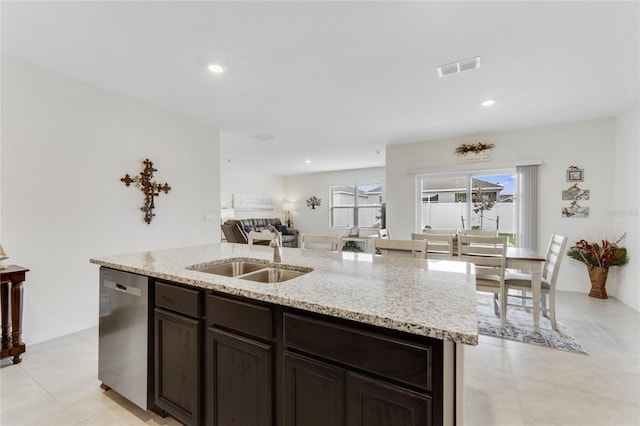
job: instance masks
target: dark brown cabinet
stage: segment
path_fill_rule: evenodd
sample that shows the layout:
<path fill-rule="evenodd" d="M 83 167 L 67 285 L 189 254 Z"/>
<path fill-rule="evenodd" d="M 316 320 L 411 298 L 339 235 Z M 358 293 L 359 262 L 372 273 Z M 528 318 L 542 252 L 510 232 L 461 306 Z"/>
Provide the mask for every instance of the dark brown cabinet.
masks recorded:
<path fill-rule="evenodd" d="M 385 382 L 365 377 L 357 374 L 349 373 L 346 380 L 347 384 L 347 426 L 425 426 L 432 425 L 431 412 L 431 398 L 426 395 L 417 393 Z"/>
<path fill-rule="evenodd" d="M 288 351 L 284 354 L 284 417 L 286 426 L 327 425 L 368 426 L 423 426 L 437 424 L 441 420 L 435 420 L 432 405 L 434 383 L 432 370 L 434 351 L 438 350 L 438 344 L 418 343 L 358 328 L 300 314 L 284 313 L 284 344 Z"/>
<path fill-rule="evenodd" d="M 207 298 L 206 372 L 206 393 L 205 398 L 207 425 L 214 426 L 269 426 L 273 424 L 274 389 L 274 366 L 272 336 L 272 308 L 211 294 Z"/>
<path fill-rule="evenodd" d="M 295 354 L 285 353 L 283 359 L 284 384 L 283 388 L 284 426 L 325 426 L 329 425 L 336 426 L 345 426 L 345 370 Z"/>
<path fill-rule="evenodd" d="M 207 425 L 218 426 L 267 426 L 272 424 L 272 363 L 271 346 L 266 344 L 221 330 L 210 328 L 207 332 L 207 391 L 206 395 L 207 417 Z"/>
<path fill-rule="evenodd" d="M 202 339 L 204 320 L 199 317 L 202 313 L 200 292 L 162 283 L 156 283 L 156 306 L 154 310 L 155 348 L 154 357 L 155 404 L 176 419 L 189 426 L 200 426 L 202 419 Z"/>
<path fill-rule="evenodd" d="M 408 426 L 442 425 L 443 400 L 442 381 L 443 341 L 417 336 L 269 304 L 240 297 L 223 295 L 157 281 L 155 296 L 155 399 L 157 406 L 186 425 L 233 426 Z"/>
<path fill-rule="evenodd" d="M 379 380 L 374 379 L 296 354 L 284 353 L 284 426 L 425 426 L 432 425 L 430 396 Z"/>

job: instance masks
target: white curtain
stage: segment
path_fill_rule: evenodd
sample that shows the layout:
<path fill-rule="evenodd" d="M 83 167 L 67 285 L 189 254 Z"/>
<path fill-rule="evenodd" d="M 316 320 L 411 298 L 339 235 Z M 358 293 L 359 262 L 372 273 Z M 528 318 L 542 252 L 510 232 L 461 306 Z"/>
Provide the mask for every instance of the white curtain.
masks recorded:
<path fill-rule="evenodd" d="M 527 166 L 516 166 L 517 179 L 518 219 L 518 226 L 516 242 L 519 247 L 531 248 L 537 250 L 538 246 L 537 235 L 538 202 L 537 204 L 538 170 L 538 165 L 531 165 Z"/>

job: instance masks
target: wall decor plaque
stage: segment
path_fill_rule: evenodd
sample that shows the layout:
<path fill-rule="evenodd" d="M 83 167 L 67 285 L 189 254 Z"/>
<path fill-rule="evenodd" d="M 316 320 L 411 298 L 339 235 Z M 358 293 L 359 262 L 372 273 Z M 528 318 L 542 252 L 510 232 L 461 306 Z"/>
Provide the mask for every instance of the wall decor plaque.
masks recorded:
<path fill-rule="evenodd" d="M 566 178 L 567 182 L 582 182 L 584 179 L 584 170 L 579 168 L 575 166 L 571 166 L 567 169 L 566 174 Z"/>
<path fill-rule="evenodd" d="M 236 211 L 274 211 L 273 201 L 270 196 L 262 196 L 239 194 L 233 194 L 233 209 Z"/>
<path fill-rule="evenodd" d="M 576 203 L 578 201 L 572 201 L 571 205 L 567 207 L 562 208 L 562 216 L 568 218 L 589 218 L 589 207 L 582 207 Z"/>
<path fill-rule="evenodd" d="M 567 200 L 571 201 L 576 200 L 589 200 L 590 194 L 590 190 L 586 189 L 580 189 L 576 183 L 574 185 L 565 190 L 562 191 L 562 200 Z"/>

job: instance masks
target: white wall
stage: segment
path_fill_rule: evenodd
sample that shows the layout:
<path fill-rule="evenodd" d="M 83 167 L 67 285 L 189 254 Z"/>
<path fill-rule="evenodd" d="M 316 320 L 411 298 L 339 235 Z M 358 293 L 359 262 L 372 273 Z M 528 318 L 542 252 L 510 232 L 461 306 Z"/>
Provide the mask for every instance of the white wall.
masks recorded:
<path fill-rule="evenodd" d="M 2 204 L 1 241 L 10 257 L 9 262 L 30 268 L 25 285 L 23 322 L 24 340 L 28 345 L 98 324 L 98 266 L 89 263 L 90 257 L 219 241 L 219 131 L 174 115 L 37 69 L 2 60 L 2 146 L 1 191 Z M 139 209 L 143 202 L 143 194 L 138 188 L 124 186 L 119 180 L 125 174 L 138 175 L 145 157 L 151 159 L 158 170 L 153 178 L 159 182 L 168 182 L 172 188 L 168 195 L 162 194 L 155 200 L 156 216 L 150 225 L 146 224 Z M 205 214 L 215 215 L 215 220 L 205 221 Z"/>
<path fill-rule="evenodd" d="M 509 163 L 527 160 L 544 160 L 539 170 L 539 215 L 538 250 L 544 253 L 551 233 L 558 233 L 568 236 L 570 245 L 580 238 L 612 238 L 625 231 L 634 232 L 637 246 L 637 216 L 627 219 L 636 221 L 635 228 L 622 218 L 615 223 L 610 212 L 614 205 L 615 183 L 614 176 L 615 172 L 616 120 L 612 118 L 601 119 L 553 126 L 401 145 L 391 145 L 386 147 L 387 224 L 394 235 L 407 235 L 415 229 L 415 179 L 409 169 L 423 169 L 441 171 L 446 169 L 457 170 L 465 166 L 470 170 L 493 168 Z M 585 170 L 584 179 L 578 186 L 591 191 L 591 199 L 580 204 L 590 207 L 590 217 L 583 219 L 569 219 L 561 217 L 561 207 L 568 203 L 561 200 L 561 191 L 571 185 L 565 179 L 566 169 L 573 164 Z M 559 289 L 588 293 L 590 286 L 585 266 L 565 257 L 560 273 L 558 284 Z M 494 143 L 491 162 L 458 165 L 454 150 L 460 143 L 474 143 L 482 141 Z M 637 136 L 623 137 L 628 151 L 635 142 L 636 155 L 625 161 L 635 165 L 625 168 L 634 169 L 635 179 L 628 182 L 637 182 Z M 616 276 L 615 271 L 608 283 L 615 292 L 618 280 L 625 279 L 624 288 L 635 285 L 637 292 L 637 281 L 631 281 L 631 276 Z M 625 119 L 619 119 L 620 132 L 633 133 Z M 638 255 L 625 267 L 637 271 Z M 624 296 L 623 302 L 635 306 Z M 637 191 L 634 209 L 637 215 Z"/>
<path fill-rule="evenodd" d="M 616 236 L 626 232 L 627 236 L 622 243 L 627 249 L 631 262 L 623 267 L 609 269 L 612 276 L 611 285 L 607 284 L 608 290 L 619 299 L 636 310 L 640 310 L 640 286 L 637 281 L 640 274 L 640 203 L 640 175 L 639 171 L 640 159 L 640 108 L 638 104 L 633 108 L 616 118 L 615 129 L 616 141 L 613 171 L 614 202 L 610 215 L 613 221 Z"/>
<path fill-rule="evenodd" d="M 274 211 L 234 211 L 234 219 L 253 218 L 273 218 L 278 217 L 284 222 L 285 217 L 281 207 L 284 200 L 284 177 L 281 175 L 259 171 L 251 167 L 243 165 L 239 160 L 223 160 L 221 163 L 221 177 L 220 182 L 221 190 L 221 207 L 226 208 L 232 208 L 233 194 L 237 194 L 259 196 L 271 196 L 274 207 Z"/>
<path fill-rule="evenodd" d="M 348 234 L 348 229 L 331 228 L 329 222 L 329 215 L 330 199 L 329 186 L 357 183 L 361 184 L 374 183 L 384 183 L 384 197 L 388 192 L 385 182 L 385 168 L 370 168 L 286 176 L 285 181 L 285 191 L 288 200 L 295 203 L 296 209 L 293 213 L 294 227 L 305 233 L 334 234 Z M 306 206 L 306 199 L 314 195 L 321 199 L 321 205 L 313 209 Z"/>

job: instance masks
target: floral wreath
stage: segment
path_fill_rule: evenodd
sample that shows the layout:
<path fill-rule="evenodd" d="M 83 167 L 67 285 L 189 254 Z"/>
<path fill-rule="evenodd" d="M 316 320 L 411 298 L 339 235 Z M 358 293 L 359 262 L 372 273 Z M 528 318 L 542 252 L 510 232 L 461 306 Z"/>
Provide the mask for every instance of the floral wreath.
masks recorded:
<path fill-rule="evenodd" d="M 465 154 L 469 152 L 478 153 L 490 149 L 492 149 L 495 145 L 491 143 L 485 143 L 479 142 L 474 144 L 462 144 L 456 148 L 455 152 L 460 155 Z"/>

